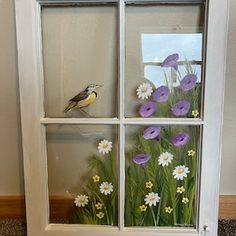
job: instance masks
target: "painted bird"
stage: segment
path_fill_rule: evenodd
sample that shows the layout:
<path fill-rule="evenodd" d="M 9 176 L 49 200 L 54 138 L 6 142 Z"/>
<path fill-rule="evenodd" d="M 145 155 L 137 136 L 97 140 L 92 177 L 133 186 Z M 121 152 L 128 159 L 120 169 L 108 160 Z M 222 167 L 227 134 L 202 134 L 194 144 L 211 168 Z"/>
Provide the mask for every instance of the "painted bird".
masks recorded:
<path fill-rule="evenodd" d="M 97 96 L 97 93 L 94 91 L 100 87 L 103 87 L 100 85 L 91 84 L 87 86 L 86 89 L 75 96 L 71 99 L 70 98 L 68 106 L 65 109 L 64 111 L 65 113 L 72 109 L 72 108 L 76 107 L 80 108 L 80 109 L 88 106 L 94 102 Z"/>

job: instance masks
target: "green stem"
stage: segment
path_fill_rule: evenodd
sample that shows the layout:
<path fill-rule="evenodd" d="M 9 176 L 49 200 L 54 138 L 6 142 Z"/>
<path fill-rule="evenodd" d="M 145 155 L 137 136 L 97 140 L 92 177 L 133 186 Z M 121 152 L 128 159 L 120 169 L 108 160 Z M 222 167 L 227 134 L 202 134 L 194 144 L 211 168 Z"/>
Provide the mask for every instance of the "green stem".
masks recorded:
<path fill-rule="evenodd" d="M 109 215 L 106 207 L 103 200 L 101 198 L 96 192 L 92 192 L 98 197 L 99 200 L 103 205 L 106 216 L 108 226 L 109 225 L 110 225 Z"/>
<path fill-rule="evenodd" d="M 145 213 L 141 221 L 140 226 L 142 226 L 145 218 L 146 217 L 146 213 Z"/>
<path fill-rule="evenodd" d="M 155 214 L 152 207 L 150 207 L 153 219 L 155 227 L 156 225 L 157 227 L 156 217 L 155 219 Z"/>

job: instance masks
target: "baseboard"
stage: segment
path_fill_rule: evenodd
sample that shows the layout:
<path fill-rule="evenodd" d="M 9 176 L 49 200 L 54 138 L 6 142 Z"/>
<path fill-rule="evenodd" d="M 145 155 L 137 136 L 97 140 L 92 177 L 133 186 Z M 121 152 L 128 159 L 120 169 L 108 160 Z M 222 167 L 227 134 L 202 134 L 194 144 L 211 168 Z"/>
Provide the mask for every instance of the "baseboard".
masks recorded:
<path fill-rule="evenodd" d="M 236 195 L 221 195 L 219 201 L 219 219 L 236 219 Z"/>
<path fill-rule="evenodd" d="M 25 204 L 24 197 L 22 196 L 0 196 L 0 218 L 24 218 L 25 216 Z M 62 196 L 51 196 L 50 199 L 50 216 L 53 218 L 67 218 L 72 215 L 73 209 L 74 208 L 73 199 L 64 197 Z M 236 195 L 222 195 L 220 196 L 219 205 L 219 219 L 236 219 Z"/>
<path fill-rule="evenodd" d="M 0 196 L 0 218 L 24 218 L 25 216 L 25 201 L 24 196 Z"/>
<path fill-rule="evenodd" d="M 25 201 L 24 196 L 0 196 L 0 219 L 7 218 L 24 218 L 26 214 L 25 209 Z M 67 218 L 72 215 L 74 205 L 73 203 L 74 199 L 62 196 L 51 196 L 50 199 L 50 217 L 53 218 Z"/>

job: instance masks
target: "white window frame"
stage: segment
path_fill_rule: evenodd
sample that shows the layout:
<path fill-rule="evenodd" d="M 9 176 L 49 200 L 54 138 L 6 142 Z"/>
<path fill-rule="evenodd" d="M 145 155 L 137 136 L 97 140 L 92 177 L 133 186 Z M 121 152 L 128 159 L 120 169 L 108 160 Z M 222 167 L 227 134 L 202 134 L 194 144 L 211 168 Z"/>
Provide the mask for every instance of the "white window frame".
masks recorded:
<path fill-rule="evenodd" d="M 220 166 L 222 138 L 222 126 L 226 48 L 229 4 L 227 0 L 208 0 L 208 23 L 206 39 L 207 43 L 207 52 L 205 72 L 205 89 L 203 113 L 202 118 L 197 119 L 153 118 L 124 118 L 124 112 L 125 40 L 125 2 L 135 2 L 131 0 L 118 0 L 119 14 L 119 85 L 119 95 L 120 99 L 119 118 L 44 118 L 43 67 L 41 37 L 41 4 L 75 4 L 79 2 L 104 2 L 99 0 L 15 0 L 17 36 L 20 95 L 24 162 L 25 189 L 27 217 L 27 228 L 29 236 L 73 236 L 78 235 L 89 236 L 93 235 L 100 236 L 140 236 L 144 234 L 148 236 L 161 235 L 187 235 L 198 235 L 217 236 L 217 231 Z M 199 220 L 197 229 L 180 228 L 170 227 L 144 228 L 138 227 L 124 228 L 125 165 L 124 157 L 125 135 L 125 124 L 154 124 L 173 125 L 198 125 L 203 126 L 202 139 L 201 171 L 200 176 L 201 181 L 199 197 Z M 49 202 L 47 176 L 47 164 L 45 124 L 119 124 L 119 138 L 120 152 L 119 165 L 120 172 L 119 177 L 120 188 L 119 195 L 119 227 L 54 224 L 49 224 Z M 180 3 L 199 2 L 199 0 L 149 0 L 153 2 L 172 3 Z M 105 2 L 117 2 L 113 0 L 106 0 Z"/>

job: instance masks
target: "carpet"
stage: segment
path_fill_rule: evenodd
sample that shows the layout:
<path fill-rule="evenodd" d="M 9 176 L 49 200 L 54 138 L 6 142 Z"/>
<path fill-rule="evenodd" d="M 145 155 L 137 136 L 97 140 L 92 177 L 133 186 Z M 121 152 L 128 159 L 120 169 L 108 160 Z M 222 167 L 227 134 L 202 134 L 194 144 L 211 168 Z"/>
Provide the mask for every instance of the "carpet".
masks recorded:
<path fill-rule="evenodd" d="M 21 219 L 0 219 L 0 236 L 27 236 L 26 231 L 26 224 L 25 220 Z M 219 220 L 218 232 L 218 236 L 236 236 L 236 220 Z M 57 219 L 52 221 L 60 223 L 64 221 L 59 219 Z"/>

